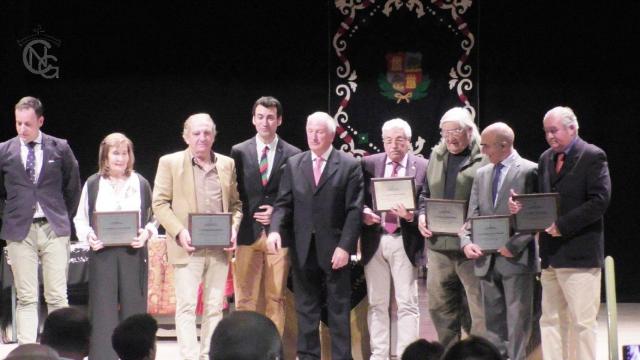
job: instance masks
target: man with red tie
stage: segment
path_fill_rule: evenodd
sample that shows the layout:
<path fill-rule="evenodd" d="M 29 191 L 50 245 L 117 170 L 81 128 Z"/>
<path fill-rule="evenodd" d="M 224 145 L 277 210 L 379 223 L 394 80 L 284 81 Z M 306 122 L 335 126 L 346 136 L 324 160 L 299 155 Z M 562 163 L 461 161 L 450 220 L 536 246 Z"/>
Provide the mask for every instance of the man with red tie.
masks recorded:
<path fill-rule="evenodd" d="M 542 270 L 541 276 L 542 294 L 540 325 L 544 360 L 567 359 L 596 360 L 597 315 L 600 303 L 601 271 L 604 261 L 604 233 L 603 216 L 609 204 L 611 193 L 611 184 L 606 153 L 602 149 L 581 139 L 578 135 L 579 124 L 572 108 L 559 106 L 548 111 L 543 118 L 545 136 L 550 148 L 540 156 L 538 177 L 539 191 L 543 193 L 556 192 L 560 194 L 560 206 L 558 219 L 538 235 Z M 521 204 L 510 200 L 510 212 L 517 212 Z"/>
<path fill-rule="evenodd" d="M 419 315 L 417 281 L 417 271 L 415 267 L 416 256 L 423 250 L 424 242 L 413 219 L 415 212 L 406 210 L 402 204 L 398 204 L 389 211 L 381 213 L 373 211 L 372 190 L 371 178 L 392 177 L 415 177 L 416 194 L 420 193 L 425 180 L 426 170 L 428 161 L 410 153 L 411 135 L 411 128 L 406 121 L 398 118 L 385 122 L 382 127 L 382 136 L 385 152 L 362 158 L 365 187 L 365 205 L 362 215 L 364 224 L 361 239 L 362 259 L 365 266 L 365 276 L 367 280 L 367 294 L 369 303 L 368 321 L 371 349 L 371 359 L 389 359 L 392 354 L 401 355 L 409 344 L 419 338 Z M 397 343 L 390 345 L 390 319 L 389 312 L 392 284 L 397 306 L 397 326 L 398 330 Z"/>
<path fill-rule="evenodd" d="M 232 147 L 231 156 L 235 162 L 237 171 L 238 189 L 243 206 L 243 216 L 238 233 L 235 266 L 235 302 L 237 310 L 258 311 L 260 293 L 264 293 L 264 314 L 273 321 L 282 337 L 284 329 L 285 313 L 285 289 L 289 268 L 288 248 L 284 248 L 276 254 L 267 253 L 266 239 L 269 229 L 274 202 L 277 194 L 281 176 L 288 158 L 300 152 L 298 148 L 286 142 L 276 135 L 277 128 L 282 124 L 282 105 L 276 98 L 265 96 L 258 99 L 254 104 L 252 114 L 252 122 L 256 129 L 256 136 Z"/>

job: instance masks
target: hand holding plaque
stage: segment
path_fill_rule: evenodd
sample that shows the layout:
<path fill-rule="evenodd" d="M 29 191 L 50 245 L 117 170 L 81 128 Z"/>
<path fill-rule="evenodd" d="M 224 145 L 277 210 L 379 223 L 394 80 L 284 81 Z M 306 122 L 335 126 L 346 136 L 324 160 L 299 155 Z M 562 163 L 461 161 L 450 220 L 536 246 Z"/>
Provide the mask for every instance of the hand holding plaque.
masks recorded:
<path fill-rule="evenodd" d="M 559 193 L 541 193 L 539 194 L 533 194 L 513 195 L 512 198 L 521 204 L 521 208 L 515 216 L 515 227 L 516 231 L 525 232 L 532 232 L 543 231 L 557 220 L 559 208 Z"/>
<path fill-rule="evenodd" d="M 191 246 L 196 248 L 211 247 L 225 247 L 229 246 L 231 237 L 231 226 L 232 222 L 231 213 L 219 213 L 215 214 L 205 213 L 191 213 L 189 216 L 189 231 L 191 238 Z"/>
<path fill-rule="evenodd" d="M 373 206 L 375 211 L 387 211 L 399 204 L 403 205 L 406 210 L 414 210 L 416 207 L 416 197 L 414 177 L 390 177 L 388 178 L 373 178 L 371 179 L 373 186 Z"/>
<path fill-rule="evenodd" d="M 134 238 L 138 236 L 139 218 L 139 212 L 135 211 L 116 211 L 112 212 L 93 212 L 93 226 L 97 239 L 101 241 L 104 246 L 128 246 L 133 242 Z"/>

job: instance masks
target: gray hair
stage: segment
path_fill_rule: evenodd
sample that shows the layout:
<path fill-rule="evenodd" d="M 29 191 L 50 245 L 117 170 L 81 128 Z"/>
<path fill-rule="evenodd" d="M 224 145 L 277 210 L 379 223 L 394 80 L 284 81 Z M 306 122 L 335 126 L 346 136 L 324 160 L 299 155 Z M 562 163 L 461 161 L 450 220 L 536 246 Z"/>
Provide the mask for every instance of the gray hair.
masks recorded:
<path fill-rule="evenodd" d="M 442 125 L 447 122 L 454 122 L 458 123 L 460 127 L 467 129 L 471 129 L 471 133 L 469 136 L 469 140 L 470 144 L 474 143 L 479 144 L 480 142 L 480 135 L 476 125 L 469 111 L 462 107 L 455 107 L 448 110 L 442 117 L 440 121 L 439 127 L 442 128 Z"/>
<path fill-rule="evenodd" d="M 404 120 L 400 118 L 395 118 L 385 122 L 382 127 L 382 135 L 384 138 L 384 132 L 393 129 L 402 129 L 407 139 L 411 139 L 412 133 L 412 131 L 410 125 Z"/>
<path fill-rule="evenodd" d="M 548 111 L 544 116 L 543 121 L 552 116 L 556 116 L 561 118 L 561 121 L 564 126 L 567 127 L 574 125 L 576 132 L 579 128 L 578 120 L 573 110 L 569 107 L 557 106 Z"/>
<path fill-rule="evenodd" d="M 330 133 L 335 134 L 336 130 L 336 123 L 334 119 L 330 115 L 325 112 L 318 111 L 313 113 L 307 117 L 307 125 L 308 125 L 310 121 L 315 120 L 324 122 L 327 128 L 327 129 Z"/>
<path fill-rule="evenodd" d="M 209 122 L 211 125 L 213 135 L 215 138 L 216 132 L 216 127 L 215 123 L 212 118 L 208 113 L 198 113 L 192 115 L 188 117 L 184 123 L 183 130 L 183 138 L 187 139 L 186 138 L 186 137 L 190 131 L 193 121 L 200 119 Z"/>

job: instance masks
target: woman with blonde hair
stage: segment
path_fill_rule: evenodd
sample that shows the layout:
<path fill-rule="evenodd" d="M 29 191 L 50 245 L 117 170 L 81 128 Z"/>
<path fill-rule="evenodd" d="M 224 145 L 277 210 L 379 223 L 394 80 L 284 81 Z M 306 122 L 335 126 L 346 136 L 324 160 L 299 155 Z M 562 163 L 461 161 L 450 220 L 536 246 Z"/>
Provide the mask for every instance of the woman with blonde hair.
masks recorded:
<path fill-rule="evenodd" d="M 78 240 L 88 243 L 91 249 L 89 260 L 89 313 L 93 330 L 91 338 L 89 358 L 93 360 L 107 359 L 114 360 L 118 358 L 111 345 L 111 334 L 119 322 L 134 314 L 147 312 L 147 253 L 146 242 L 158 232 L 153 220 L 151 206 L 151 188 L 148 181 L 133 170 L 134 162 L 133 143 L 122 133 L 111 133 L 101 142 L 99 150 L 99 171 L 87 179 L 82 191 L 79 207 L 74 220 Z M 127 246 L 106 246 L 96 234 L 93 216 L 95 212 L 113 212 L 116 211 L 135 211 L 139 213 L 138 233 Z"/>

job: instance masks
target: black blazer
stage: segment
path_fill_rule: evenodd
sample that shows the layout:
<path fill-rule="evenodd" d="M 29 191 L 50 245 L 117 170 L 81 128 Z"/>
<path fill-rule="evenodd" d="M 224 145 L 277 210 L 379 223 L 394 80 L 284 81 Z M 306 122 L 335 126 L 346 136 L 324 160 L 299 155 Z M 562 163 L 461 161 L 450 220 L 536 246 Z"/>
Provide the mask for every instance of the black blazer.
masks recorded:
<path fill-rule="evenodd" d="M 288 158 L 301 152 L 301 150 L 279 138 L 276 146 L 272 169 L 267 185 L 262 186 L 256 147 L 256 138 L 254 137 L 232 147 L 230 155 L 234 160 L 236 165 L 238 189 L 243 210 L 243 217 L 238 231 L 237 240 L 238 245 L 252 245 L 263 230 L 263 225 L 254 220 L 253 215 L 261 205 L 273 205 L 277 196 L 278 188 L 285 165 Z M 288 236 L 283 233 L 283 246 L 288 246 Z M 264 232 L 269 233 L 268 225 Z"/>
<path fill-rule="evenodd" d="M 294 234 L 292 258 L 294 266 L 303 267 L 307 260 L 313 235 L 315 238 L 315 248 L 319 266 L 326 271 L 330 271 L 332 254 L 338 246 L 351 254 L 355 253 L 358 238 L 360 234 L 363 199 L 363 177 L 359 162 L 351 156 L 334 148 L 331 152 L 317 187 L 315 184 L 312 167 L 311 152 L 307 151 L 289 158 L 282 177 L 271 223 L 271 232 L 281 232 L 288 228 L 293 228 Z"/>
<path fill-rule="evenodd" d="M 385 165 L 387 157 L 385 153 L 380 153 L 362 158 L 362 166 L 364 177 L 365 205 L 373 210 L 372 190 L 373 186 L 371 179 L 375 177 L 384 177 Z M 417 221 L 409 222 L 401 219 L 400 222 L 404 248 L 408 258 L 415 267 L 416 255 L 422 251 L 424 247 L 424 239 L 419 232 L 417 225 Z M 366 265 L 371 259 L 377 250 L 382 232 L 382 227 L 380 224 L 368 225 L 363 224 L 361 240 L 362 261 Z M 416 204 L 418 204 L 418 197 L 421 192 L 425 181 L 426 171 L 428 160 L 408 153 L 407 166 L 405 172 L 405 176 L 412 176 L 415 178 L 416 196 Z"/>
<path fill-rule="evenodd" d="M 539 160 L 539 180 L 540 192 L 558 192 L 560 196 L 560 214 L 556 224 L 562 236 L 555 239 L 544 232 L 540 232 L 540 254 L 543 268 L 550 266 L 558 268 L 591 268 L 603 266 L 604 254 L 603 216 L 609 204 L 611 192 L 611 183 L 606 155 L 604 151 L 594 145 L 587 143 L 578 137 L 573 147 L 565 157 L 565 162 L 559 174 L 555 174 L 555 163 L 553 150 L 549 149 L 542 154 Z"/>
<path fill-rule="evenodd" d="M 25 239 L 30 228 L 37 201 L 40 205 L 51 227 L 57 236 L 70 236 L 72 219 L 76 212 L 81 192 L 79 170 L 77 161 L 66 140 L 47 135 L 42 132 L 42 139 L 43 161 L 37 183 L 33 184 L 26 173 L 21 157 L 20 150 L 21 144 L 18 136 L 0 144 L 0 202 L 5 202 L 2 217 L 2 228 L 0 232 L 0 238 L 13 241 L 21 241 Z"/>

